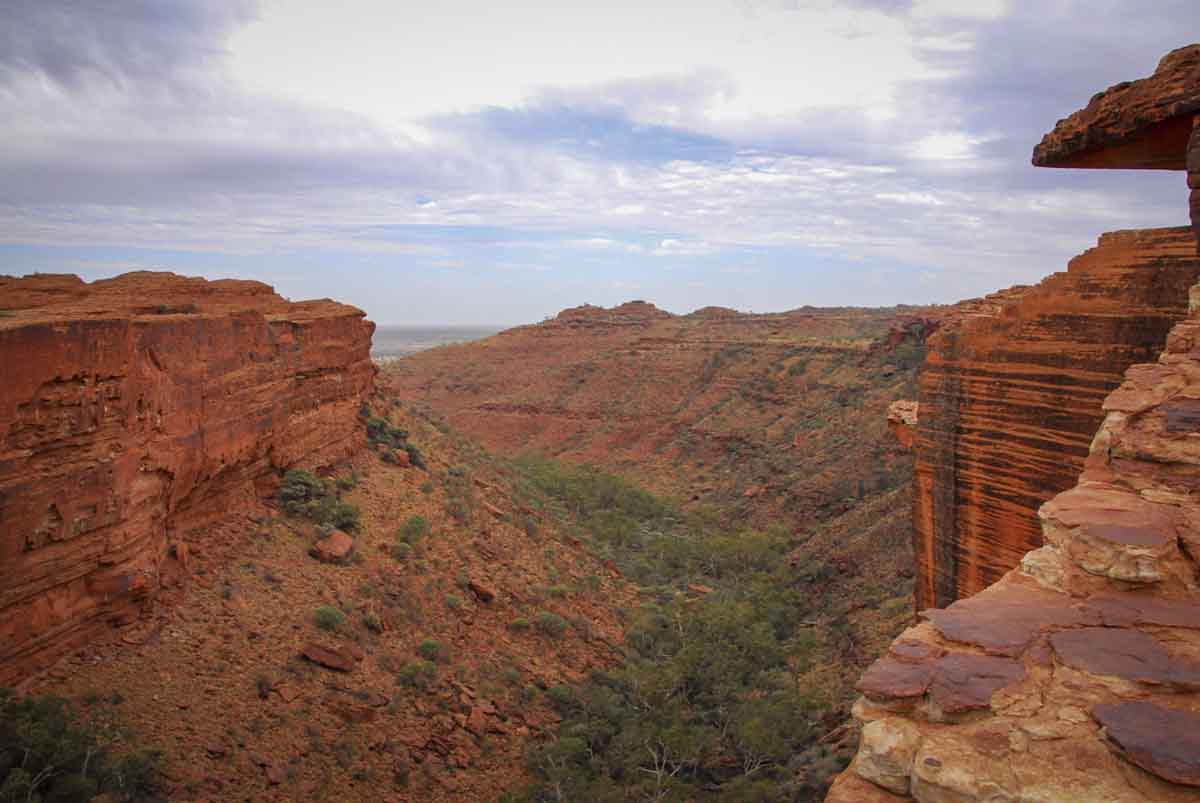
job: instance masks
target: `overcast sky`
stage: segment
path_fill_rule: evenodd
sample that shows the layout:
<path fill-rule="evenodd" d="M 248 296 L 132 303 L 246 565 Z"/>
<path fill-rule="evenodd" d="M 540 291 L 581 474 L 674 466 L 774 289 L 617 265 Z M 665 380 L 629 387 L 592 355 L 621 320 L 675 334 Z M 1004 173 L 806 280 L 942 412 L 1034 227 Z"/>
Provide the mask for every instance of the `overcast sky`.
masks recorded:
<path fill-rule="evenodd" d="M 1055 123 L 1109 84 L 1148 75 L 1165 52 L 1200 39 L 1200 4 L 1192 0 L 638 0 L 523 2 L 367 0 L 117 0 L 0 0 L 0 273 L 73 272 L 90 279 L 142 268 L 265 280 L 289 298 L 332 297 L 359 305 L 381 324 L 520 324 L 581 303 L 612 304 L 641 297 L 677 313 L 713 303 L 756 312 L 817 305 L 947 302 L 1042 278 L 1107 230 L 1186 223 L 1186 190 L 1181 173 L 1036 170 L 1028 164 L 1032 147 Z"/>

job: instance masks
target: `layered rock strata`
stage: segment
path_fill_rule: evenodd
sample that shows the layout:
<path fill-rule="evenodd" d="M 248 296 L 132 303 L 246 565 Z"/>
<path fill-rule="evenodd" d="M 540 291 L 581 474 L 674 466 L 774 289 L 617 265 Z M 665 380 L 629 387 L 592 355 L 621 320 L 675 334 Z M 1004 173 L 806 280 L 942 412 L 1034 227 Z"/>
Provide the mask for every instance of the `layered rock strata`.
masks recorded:
<path fill-rule="evenodd" d="M 285 467 L 333 462 L 361 446 L 357 410 L 372 386 L 375 370 L 368 356 L 373 326 L 358 309 L 329 301 L 290 303 L 259 282 L 197 280 L 163 273 L 136 273 L 88 284 L 73 276 L 0 277 L 0 480 L 0 686 L 15 682 L 117 623 L 134 620 L 171 571 L 204 545 L 206 531 L 232 510 L 253 504 Z"/>
<path fill-rule="evenodd" d="M 1101 416 L 1102 398 L 1117 386 L 1126 367 L 1155 357 L 1172 325 L 1186 314 L 1187 288 L 1200 277 L 1200 265 L 1189 228 L 1105 233 L 1096 247 L 1073 259 L 1066 272 L 1055 274 L 1034 287 L 995 297 L 994 302 L 957 322 L 947 323 L 930 339 L 919 391 L 920 418 L 915 427 L 914 543 L 917 552 L 917 606 L 944 605 L 985 588 L 1017 564 L 1023 554 L 1043 543 L 1036 509 L 1052 495 L 1073 485 Z"/>
<path fill-rule="evenodd" d="M 1200 801 L 1200 476 L 1200 285 L 1191 289 L 1188 318 L 1172 328 L 1158 362 L 1130 367 L 1121 386 L 1103 401 L 1104 420 L 1091 444 L 1079 482 L 1040 508 L 1044 546 L 1026 553 L 1019 566 L 983 592 L 941 610 L 923 611 L 924 622 L 907 630 L 861 679 L 855 713 L 865 724 L 857 758 L 829 792 L 829 803 L 876 801 Z M 1146 150 L 1122 150 L 1106 156 L 1088 149 L 1101 142 L 1125 149 L 1143 125 L 1158 129 L 1168 117 L 1150 115 L 1151 102 L 1096 118 L 1096 99 L 1087 110 L 1061 123 L 1049 138 L 1056 159 L 1069 160 L 1075 150 L 1084 152 L 1086 166 L 1119 166 L 1127 159 L 1142 160 Z M 1196 51 L 1190 47 L 1164 60 L 1163 65 L 1199 64 L 1177 55 Z M 1136 92 L 1135 84 L 1119 86 L 1109 93 Z M 1176 100 L 1176 108 L 1194 108 L 1190 99 Z M 1036 158 L 1047 159 L 1045 141 Z"/>

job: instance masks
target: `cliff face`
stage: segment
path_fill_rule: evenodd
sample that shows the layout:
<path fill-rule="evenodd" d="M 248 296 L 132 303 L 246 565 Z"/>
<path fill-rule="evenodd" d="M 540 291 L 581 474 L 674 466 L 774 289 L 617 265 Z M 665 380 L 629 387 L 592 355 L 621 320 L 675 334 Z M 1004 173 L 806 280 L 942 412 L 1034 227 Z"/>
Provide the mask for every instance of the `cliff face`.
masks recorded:
<path fill-rule="evenodd" d="M 914 519 L 918 608 L 946 604 L 985 588 L 1017 564 L 1024 553 L 1042 544 L 1036 512 L 1041 503 L 1074 483 L 1101 417 L 1102 398 L 1117 386 L 1126 367 L 1156 356 L 1172 324 L 1187 314 L 1187 290 L 1200 276 L 1200 265 L 1189 228 L 1103 234 L 1097 247 L 1072 260 L 1066 272 L 1053 275 L 1036 286 L 994 296 L 993 302 L 931 336 L 919 391 L 920 418 L 916 428 Z"/>
<path fill-rule="evenodd" d="M 193 280 L 170 274 L 138 273 L 86 284 L 71 275 L 0 279 L 0 363 L 6 370 L 0 389 L 0 686 L 21 678 L 111 625 L 133 620 L 192 549 L 203 549 L 207 529 L 235 508 L 252 505 L 284 466 L 330 462 L 354 451 L 361 441 L 357 410 L 371 387 L 375 370 L 368 356 L 373 327 L 358 309 L 328 301 L 290 303 L 259 282 Z"/>
<path fill-rule="evenodd" d="M 829 792 L 828 803 L 880 803 L 884 801 L 1016 801 L 1200 801 L 1200 508 L 1200 284 L 1189 290 L 1189 317 L 1172 328 L 1157 362 L 1129 367 L 1122 383 L 1102 404 L 1104 420 L 1090 446 L 1079 482 L 1039 508 L 1043 546 L 1026 553 L 1018 566 L 978 595 L 921 614 L 927 621 L 907 630 L 861 678 L 854 716 L 864 723 L 857 758 Z M 1200 45 L 1169 55 L 1153 78 L 1115 87 L 1057 126 L 1034 155 L 1039 164 L 1146 167 L 1148 147 L 1160 165 L 1181 166 L 1183 152 L 1165 153 L 1162 132 L 1184 127 L 1171 114 L 1190 115 L 1200 101 Z M 1153 102 L 1154 86 L 1172 94 L 1169 104 Z M 1179 86 L 1193 86 L 1192 96 L 1179 97 Z M 1131 98 L 1125 111 L 1113 98 Z"/>

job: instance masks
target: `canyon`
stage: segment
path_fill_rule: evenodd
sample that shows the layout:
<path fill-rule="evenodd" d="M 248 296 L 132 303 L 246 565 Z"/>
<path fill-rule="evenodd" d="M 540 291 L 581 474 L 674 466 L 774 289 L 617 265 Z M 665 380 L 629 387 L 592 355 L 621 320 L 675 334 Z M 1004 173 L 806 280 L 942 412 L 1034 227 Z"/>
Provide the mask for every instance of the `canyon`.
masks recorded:
<path fill-rule="evenodd" d="M 1024 554 L 1019 564 L 979 593 L 921 613 L 922 622 L 906 630 L 859 680 L 855 717 L 864 725 L 857 756 L 829 793 L 828 803 L 916 801 L 1189 801 L 1200 800 L 1200 673 L 1200 552 L 1196 530 L 1200 515 L 1193 497 L 1200 454 L 1194 410 L 1200 394 L 1200 285 L 1188 291 L 1188 316 L 1171 328 L 1157 362 L 1132 365 L 1101 405 L 1103 420 L 1090 444 L 1077 483 L 1038 508 L 1042 545 Z M 1150 78 L 1120 84 L 1094 97 L 1087 108 L 1060 122 L 1034 152 L 1035 165 L 1069 167 L 1185 169 L 1195 164 L 1194 118 L 1200 106 L 1200 45 L 1169 53 Z M 1131 234 L 1157 238 L 1161 232 Z M 1200 248 L 1200 229 L 1191 246 Z"/>
<path fill-rule="evenodd" d="M 118 625 L 134 622 L 189 561 L 189 554 L 211 552 L 226 518 L 253 513 L 285 467 L 329 465 L 360 450 L 364 441 L 356 413 L 372 388 L 375 369 L 368 356 L 373 326 L 359 309 L 330 301 L 288 302 L 260 282 L 208 281 L 158 273 L 134 273 L 89 284 L 69 275 L 36 275 L 20 279 L 0 278 L 0 363 L 6 367 L 0 406 L 0 684 L 14 683 Z"/>

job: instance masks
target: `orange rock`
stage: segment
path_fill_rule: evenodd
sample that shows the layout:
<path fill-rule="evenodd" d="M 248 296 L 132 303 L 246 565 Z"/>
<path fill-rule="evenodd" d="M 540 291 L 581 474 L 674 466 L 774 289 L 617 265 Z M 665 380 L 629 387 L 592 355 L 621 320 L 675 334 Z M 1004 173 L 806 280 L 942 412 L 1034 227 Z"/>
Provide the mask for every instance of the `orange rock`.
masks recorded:
<path fill-rule="evenodd" d="M 915 428 L 914 521 L 917 573 L 917 608 L 943 606 L 987 587 L 1043 542 L 1037 510 L 1048 498 L 1074 485 L 1103 414 L 1103 398 L 1119 385 L 1126 367 L 1155 359 L 1172 325 L 1187 315 L 1188 289 L 1200 276 L 1195 240 L 1187 227 L 1104 234 L 1095 248 L 1072 260 L 1066 273 L 1055 274 L 1034 287 L 999 297 L 993 305 L 966 311 L 959 320 L 948 320 L 928 342 L 927 360 L 920 376 L 919 413 Z"/>
<path fill-rule="evenodd" d="M 472 593 L 483 603 L 489 603 L 495 600 L 497 595 L 494 589 L 474 579 L 470 579 L 468 586 Z"/>
<path fill-rule="evenodd" d="M 343 563 L 354 549 L 354 541 L 352 537 L 339 530 L 335 530 L 328 536 L 317 541 L 310 550 L 310 554 L 318 560 L 327 563 Z"/>
<path fill-rule="evenodd" d="M 111 621 L 135 621 L 162 586 L 168 532 L 188 535 L 173 548 L 177 560 L 206 547 L 195 539 L 213 531 L 211 523 L 269 493 L 282 468 L 333 462 L 362 447 L 358 408 L 373 384 L 375 369 L 368 355 L 373 327 L 358 309 L 328 301 L 290 303 L 259 282 L 214 281 L 143 271 L 88 284 L 72 276 L 0 277 L 0 306 L 11 313 L 0 318 L 0 444 L 0 590 L 0 685 L 9 685 L 110 628 Z"/>
<path fill-rule="evenodd" d="M 349 672 L 353 670 L 360 659 L 356 659 L 349 651 L 343 648 L 331 648 L 311 643 L 306 645 L 302 651 L 302 656 L 312 662 L 330 669 L 345 672 Z"/>

